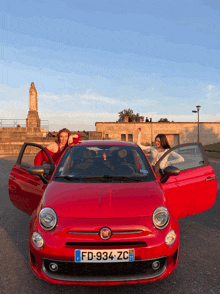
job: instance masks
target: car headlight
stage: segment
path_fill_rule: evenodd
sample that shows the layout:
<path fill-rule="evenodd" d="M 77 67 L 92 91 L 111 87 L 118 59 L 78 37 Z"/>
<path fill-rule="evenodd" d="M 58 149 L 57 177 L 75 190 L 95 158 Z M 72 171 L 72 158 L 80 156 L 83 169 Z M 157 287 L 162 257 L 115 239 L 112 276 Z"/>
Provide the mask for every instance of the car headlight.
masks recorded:
<path fill-rule="evenodd" d="M 42 228 L 46 230 L 51 230 L 56 226 L 57 222 L 57 218 L 56 214 L 54 210 L 50 208 L 44 208 L 40 211 L 39 216 L 39 222 Z"/>
<path fill-rule="evenodd" d="M 174 230 L 172 230 L 166 235 L 165 242 L 168 246 L 169 246 L 173 244 L 175 242 L 176 238 L 176 234 Z"/>
<path fill-rule="evenodd" d="M 168 210 L 164 207 L 159 207 L 154 211 L 153 216 L 153 224 L 154 224 L 156 228 L 161 229 L 163 229 L 168 225 L 169 221 L 169 214 Z"/>
<path fill-rule="evenodd" d="M 36 247 L 40 248 L 44 246 L 44 240 L 40 233 L 36 232 L 33 232 L 32 237 L 32 241 Z"/>

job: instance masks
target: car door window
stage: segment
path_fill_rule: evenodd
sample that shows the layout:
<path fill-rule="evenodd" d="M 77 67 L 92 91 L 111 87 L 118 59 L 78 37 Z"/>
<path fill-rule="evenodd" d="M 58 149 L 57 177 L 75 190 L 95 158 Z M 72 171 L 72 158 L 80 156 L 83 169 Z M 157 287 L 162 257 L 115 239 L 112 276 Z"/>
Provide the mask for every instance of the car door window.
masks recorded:
<path fill-rule="evenodd" d="M 195 144 L 194 145 L 190 145 L 182 146 L 175 148 L 174 148 L 163 157 L 159 164 L 160 169 L 163 169 L 168 166 L 173 166 L 177 167 L 181 171 L 195 168 L 204 166 L 205 165 L 205 161 L 204 161 L 202 152 L 199 145 Z"/>
<path fill-rule="evenodd" d="M 34 166 L 34 161 L 35 157 L 37 154 L 37 153 L 41 151 L 41 148 L 34 146 L 27 145 L 23 153 L 21 158 L 20 159 L 20 164 L 22 167 L 29 168 Z"/>
<path fill-rule="evenodd" d="M 43 152 L 46 154 L 40 145 L 35 144 L 31 143 L 27 143 L 29 144 L 24 145 L 17 160 L 17 163 L 22 167 L 27 169 L 34 166 L 34 161 L 36 156 L 39 152 Z M 51 176 L 51 171 L 53 170 L 53 166 L 50 164 L 43 162 L 42 166 L 44 167 L 46 176 Z"/>
<path fill-rule="evenodd" d="M 178 219 L 201 212 L 211 207 L 215 201 L 217 189 L 216 177 L 212 168 L 209 164 L 207 156 L 202 145 L 202 144 L 192 143 L 177 146 L 167 151 L 155 165 L 155 172 L 159 180 L 164 172 L 163 169 L 170 165 L 180 169 L 180 174 L 175 176 L 170 176 L 166 183 L 162 184 L 162 187 L 166 195 L 166 199 L 169 204 L 169 208 L 173 216 L 174 216 Z"/>

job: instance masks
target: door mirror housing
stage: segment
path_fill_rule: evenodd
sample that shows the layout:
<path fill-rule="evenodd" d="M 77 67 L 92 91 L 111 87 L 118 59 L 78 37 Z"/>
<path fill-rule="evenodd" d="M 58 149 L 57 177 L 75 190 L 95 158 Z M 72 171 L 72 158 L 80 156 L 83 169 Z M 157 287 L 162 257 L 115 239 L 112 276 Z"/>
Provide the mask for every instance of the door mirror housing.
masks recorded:
<path fill-rule="evenodd" d="M 42 180 L 44 184 L 47 184 L 48 183 L 48 179 L 44 176 L 45 172 L 45 171 L 44 167 L 40 166 L 34 166 L 30 168 L 29 167 L 28 172 L 32 175 L 39 176 L 41 180 Z"/>
<path fill-rule="evenodd" d="M 160 180 L 160 183 L 166 183 L 170 176 L 176 176 L 180 174 L 180 170 L 177 168 L 173 166 L 168 166 L 163 170 L 163 174 Z"/>

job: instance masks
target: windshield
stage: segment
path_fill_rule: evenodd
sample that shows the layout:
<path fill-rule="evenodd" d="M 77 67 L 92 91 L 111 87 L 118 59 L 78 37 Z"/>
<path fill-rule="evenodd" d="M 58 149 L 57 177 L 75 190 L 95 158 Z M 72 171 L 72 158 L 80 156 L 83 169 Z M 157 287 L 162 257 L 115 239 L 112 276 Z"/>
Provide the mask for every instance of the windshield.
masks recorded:
<path fill-rule="evenodd" d="M 149 164 L 140 148 L 136 146 L 106 145 L 77 145 L 66 151 L 58 167 L 54 176 L 54 180 L 59 181 L 78 181 L 95 182 L 99 181 L 106 182 L 144 181 L 154 181 L 155 178 Z"/>

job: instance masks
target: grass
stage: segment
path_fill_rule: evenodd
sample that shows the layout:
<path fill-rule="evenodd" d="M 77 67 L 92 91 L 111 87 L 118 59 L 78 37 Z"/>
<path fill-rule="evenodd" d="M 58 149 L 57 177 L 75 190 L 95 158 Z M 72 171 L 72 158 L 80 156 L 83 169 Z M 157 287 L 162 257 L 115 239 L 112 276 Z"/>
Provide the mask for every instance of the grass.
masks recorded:
<path fill-rule="evenodd" d="M 220 142 L 218 143 L 206 145 L 203 146 L 205 149 L 216 150 L 220 151 Z M 207 156 L 211 157 L 215 157 L 220 158 L 220 153 L 209 152 L 205 154 L 207 154 Z"/>

